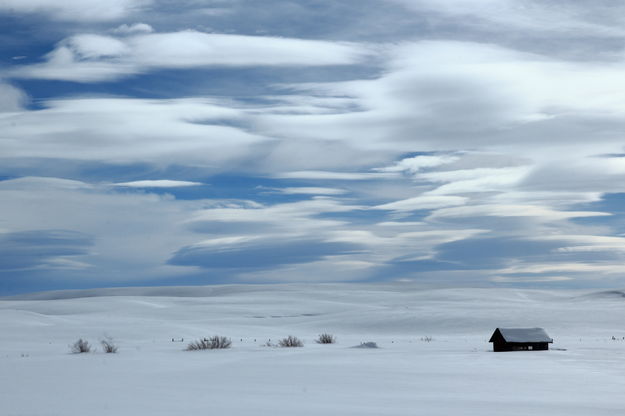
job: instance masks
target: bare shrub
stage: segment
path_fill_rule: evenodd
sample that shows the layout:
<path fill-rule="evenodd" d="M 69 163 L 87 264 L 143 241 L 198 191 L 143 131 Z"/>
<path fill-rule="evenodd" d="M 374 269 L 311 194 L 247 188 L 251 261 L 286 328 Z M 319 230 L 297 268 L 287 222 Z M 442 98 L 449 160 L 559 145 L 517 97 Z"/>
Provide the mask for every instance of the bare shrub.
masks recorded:
<path fill-rule="evenodd" d="M 114 344 L 113 340 L 111 337 L 107 337 L 99 342 L 101 343 L 101 344 L 105 353 L 115 353 L 118 351 L 118 347 Z"/>
<path fill-rule="evenodd" d="M 203 339 L 199 340 L 193 341 L 187 345 L 186 349 L 187 351 L 204 350 L 209 349 L 209 345 L 207 340 L 206 339 Z"/>
<path fill-rule="evenodd" d="M 194 341 L 188 344 L 186 349 L 187 351 L 204 350 L 221 349 L 225 349 L 230 348 L 232 344 L 231 339 L 223 336 L 219 336 L 215 336 Z"/>
<path fill-rule="evenodd" d="M 80 338 L 72 345 L 70 347 L 72 353 L 87 353 L 91 351 L 91 347 L 89 343 L 81 338 Z"/>
<path fill-rule="evenodd" d="M 281 347 L 303 347 L 303 342 L 299 339 L 296 337 L 289 335 L 288 337 L 281 339 L 277 344 Z"/>
<path fill-rule="evenodd" d="M 211 344 L 212 349 L 226 349 L 231 347 L 232 343 L 231 339 L 223 336 L 214 336 L 209 339 L 209 341 Z"/>
<path fill-rule="evenodd" d="M 316 341 L 316 343 L 321 344 L 332 344 L 336 343 L 336 338 L 331 334 L 326 333 L 321 333 Z"/>
<path fill-rule="evenodd" d="M 352 347 L 354 348 L 373 349 L 379 348 L 376 342 L 361 342 L 361 344 L 357 346 Z"/>

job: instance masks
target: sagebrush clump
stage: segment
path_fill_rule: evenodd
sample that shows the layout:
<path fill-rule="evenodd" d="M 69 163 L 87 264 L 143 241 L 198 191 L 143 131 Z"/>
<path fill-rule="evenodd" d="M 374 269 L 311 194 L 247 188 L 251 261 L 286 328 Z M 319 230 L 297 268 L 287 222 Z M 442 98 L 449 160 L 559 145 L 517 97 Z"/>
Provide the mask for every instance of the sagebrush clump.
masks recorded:
<path fill-rule="evenodd" d="M 323 333 L 321 334 L 320 334 L 315 342 L 319 344 L 332 344 L 336 343 L 336 338 L 331 334 L 327 333 Z"/>
<path fill-rule="evenodd" d="M 303 347 L 303 342 L 299 339 L 297 337 L 291 336 L 289 335 L 288 337 L 281 339 L 277 344 L 281 347 Z"/>
<path fill-rule="evenodd" d="M 84 340 L 80 337 L 70 348 L 72 353 L 87 353 L 91 351 L 91 347 L 88 341 Z"/>
<path fill-rule="evenodd" d="M 112 338 L 108 337 L 100 341 L 101 344 L 105 353 L 117 353 L 118 349 L 118 348 L 114 343 Z"/>
<path fill-rule="evenodd" d="M 379 348 L 376 342 L 361 342 L 361 344 L 357 346 L 353 347 L 354 348 L 364 348 L 364 349 L 368 348 L 375 349 Z"/>
<path fill-rule="evenodd" d="M 205 338 L 198 340 L 189 343 L 186 349 L 188 351 L 202 350 L 223 349 L 231 348 L 232 344 L 231 339 L 223 336 L 217 336 L 217 335 L 209 338 Z"/>

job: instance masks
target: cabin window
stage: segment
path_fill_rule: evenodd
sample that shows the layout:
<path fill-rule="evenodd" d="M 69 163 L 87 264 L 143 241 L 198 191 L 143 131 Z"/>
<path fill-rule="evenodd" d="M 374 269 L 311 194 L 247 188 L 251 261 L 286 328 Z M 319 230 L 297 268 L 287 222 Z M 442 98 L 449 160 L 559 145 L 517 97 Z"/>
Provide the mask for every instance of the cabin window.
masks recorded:
<path fill-rule="evenodd" d="M 528 346 L 527 350 L 528 349 L 529 350 L 533 350 L 533 346 Z"/>

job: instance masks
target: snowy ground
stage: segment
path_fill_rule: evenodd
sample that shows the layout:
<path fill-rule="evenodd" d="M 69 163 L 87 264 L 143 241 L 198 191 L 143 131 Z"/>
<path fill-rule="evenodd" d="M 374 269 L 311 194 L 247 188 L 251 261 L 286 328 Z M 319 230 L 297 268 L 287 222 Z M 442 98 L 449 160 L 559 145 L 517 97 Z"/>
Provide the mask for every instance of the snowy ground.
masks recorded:
<path fill-rule="evenodd" d="M 625 296 L 618 291 L 593 293 L 488 289 L 417 290 L 405 285 L 348 285 L 306 286 L 228 286 L 195 288 L 113 289 L 78 292 L 64 292 L 25 297 L 20 300 L 0 300 L 0 414 L 7 416 L 64 415 L 171 415 L 196 414 L 249 415 L 604 415 L 625 415 Z M 497 327 L 543 326 L 555 341 L 550 351 L 493 353 L 487 339 Z M 93 344 L 106 335 L 113 336 L 120 348 L 118 353 L 69 354 L 68 344 L 83 336 Z M 184 352 L 187 341 L 216 334 L 231 336 L 234 345 L 231 350 Z M 273 341 L 291 334 L 304 339 L 304 348 L 274 348 L 262 346 L 269 338 Z M 339 338 L 336 345 L 315 345 L 314 340 L 320 332 L 331 332 Z M 376 341 L 380 349 L 349 348 L 366 341 Z M 185 342 L 170 342 L 184 337 Z"/>

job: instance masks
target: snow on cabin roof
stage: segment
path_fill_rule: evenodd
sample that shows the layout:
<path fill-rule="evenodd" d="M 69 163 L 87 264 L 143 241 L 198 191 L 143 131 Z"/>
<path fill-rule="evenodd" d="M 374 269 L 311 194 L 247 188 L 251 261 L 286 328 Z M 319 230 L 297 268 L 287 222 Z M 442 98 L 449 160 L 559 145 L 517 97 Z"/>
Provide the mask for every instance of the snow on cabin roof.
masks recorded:
<path fill-rule="evenodd" d="M 506 342 L 546 342 L 550 343 L 554 340 L 548 336 L 544 329 L 540 328 L 497 328 L 496 332 L 498 329 L 501 334 Z M 493 338 L 495 334 L 492 336 L 490 342 L 493 342 Z"/>

